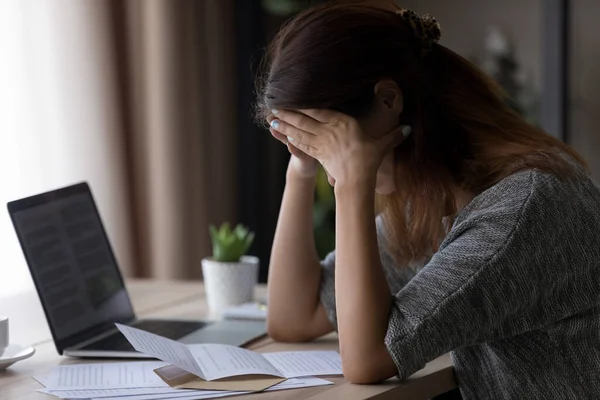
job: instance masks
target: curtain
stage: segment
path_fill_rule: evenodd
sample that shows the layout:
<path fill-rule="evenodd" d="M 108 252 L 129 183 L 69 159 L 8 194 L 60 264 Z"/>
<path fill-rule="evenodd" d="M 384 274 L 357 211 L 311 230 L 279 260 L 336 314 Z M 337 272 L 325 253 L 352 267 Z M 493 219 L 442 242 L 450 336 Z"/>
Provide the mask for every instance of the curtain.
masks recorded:
<path fill-rule="evenodd" d="M 121 269 L 126 276 L 166 278 L 197 278 L 201 276 L 201 258 L 211 254 L 208 223 L 236 222 L 236 169 L 234 75 L 233 0 L 1 0 L 0 5 L 0 44 L 4 57 L 0 67 L 0 202 L 6 202 L 82 181 L 90 182 L 104 224 Z M 0 297 L 33 288 L 25 261 L 7 212 L 0 214 L 0 238 L 3 244 L 3 278 L 0 284 Z"/>
<path fill-rule="evenodd" d="M 125 271 L 130 271 L 135 262 L 131 252 L 131 229 L 129 217 L 129 199 L 126 180 L 127 173 L 121 128 L 121 110 L 117 105 L 120 89 L 116 81 L 116 60 L 110 26 L 109 2 L 103 1 L 59 0 L 47 1 L 27 0 L 1 0 L 0 5 L 0 47 L 3 56 L 0 69 L 0 204 L 82 181 L 89 181 L 101 214 L 120 264 Z M 33 284 L 21 249 L 7 212 L 3 210 L 0 214 L 0 240 L 2 244 L 2 278 L 0 282 L 0 297 L 23 291 L 33 290 Z"/>
<path fill-rule="evenodd" d="M 123 114 L 122 125 L 128 172 L 128 188 L 131 212 L 134 264 L 132 276 L 170 278 L 196 278 L 201 276 L 201 259 L 212 252 L 207 228 L 210 223 L 235 222 L 236 192 L 235 176 L 236 168 L 234 78 L 233 0 L 115 0 L 111 3 L 115 47 L 118 58 L 118 76 Z"/>

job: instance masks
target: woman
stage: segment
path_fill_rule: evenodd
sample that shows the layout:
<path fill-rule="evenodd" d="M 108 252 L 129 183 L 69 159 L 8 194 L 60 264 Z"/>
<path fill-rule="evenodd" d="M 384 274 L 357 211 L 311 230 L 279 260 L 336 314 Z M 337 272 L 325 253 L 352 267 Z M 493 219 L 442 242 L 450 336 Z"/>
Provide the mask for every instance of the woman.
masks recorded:
<path fill-rule="evenodd" d="M 537 129 L 512 112 L 498 87 L 471 63 L 437 43 L 441 32 L 435 19 L 404 10 L 383 9 L 354 2 L 337 2 L 308 10 L 284 26 L 271 46 L 259 92 L 259 115 L 268 119 L 272 135 L 286 145 L 292 154 L 272 253 L 269 281 L 269 333 L 278 341 L 306 341 L 337 329 L 345 377 L 353 383 L 374 383 L 397 375 L 403 379 L 450 350 L 462 396 L 467 399 L 579 399 L 600 397 L 600 337 L 600 191 L 586 173 L 583 161 L 571 148 Z M 336 196 L 336 251 L 319 264 L 313 242 L 311 213 L 317 162 L 325 167 Z M 379 193 L 381 215 L 376 222 L 375 193 Z"/>

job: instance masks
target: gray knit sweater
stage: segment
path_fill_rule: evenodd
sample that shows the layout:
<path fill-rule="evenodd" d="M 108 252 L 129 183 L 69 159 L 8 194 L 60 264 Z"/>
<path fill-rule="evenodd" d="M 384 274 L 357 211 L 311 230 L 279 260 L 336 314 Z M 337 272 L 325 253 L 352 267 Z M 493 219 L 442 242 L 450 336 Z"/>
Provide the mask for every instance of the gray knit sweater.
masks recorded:
<path fill-rule="evenodd" d="M 382 226 L 378 223 L 381 259 L 394 301 L 385 342 L 401 378 L 406 378 L 440 355 L 450 351 L 463 399 L 600 399 L 600 189 L 582 170 L 578 170 L 576 180 L 561 181 L 546 173 L 528 170 L 514 174 L 477 196 L 461 211 L 439 250 L 422 268 L 397 268 L 381 245 Z M 335 254 L 331 253 L 322 263 L 321 300 L 336 327 L 334 283 L 335 275 Z"/>

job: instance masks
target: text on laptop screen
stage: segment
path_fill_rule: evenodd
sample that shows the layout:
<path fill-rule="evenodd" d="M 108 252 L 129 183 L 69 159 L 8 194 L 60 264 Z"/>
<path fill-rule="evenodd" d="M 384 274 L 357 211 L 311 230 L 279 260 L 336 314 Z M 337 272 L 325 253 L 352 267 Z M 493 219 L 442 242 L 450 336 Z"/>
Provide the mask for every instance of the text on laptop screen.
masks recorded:
<path fill-rule="evenodd" d="M 131 305 L 101 223 L 90 194 L 80 192 L 67 197 L 53 199 L 43 204 L 15 212 L 13 218 L 21 239 L 23 249 L 27 258 L 42 301 L 46 305 L 49 321 L 52 326 L 56 339 L 60 340 L 98 325 L 111 321 L 122 321 L 134 316 Z"/>

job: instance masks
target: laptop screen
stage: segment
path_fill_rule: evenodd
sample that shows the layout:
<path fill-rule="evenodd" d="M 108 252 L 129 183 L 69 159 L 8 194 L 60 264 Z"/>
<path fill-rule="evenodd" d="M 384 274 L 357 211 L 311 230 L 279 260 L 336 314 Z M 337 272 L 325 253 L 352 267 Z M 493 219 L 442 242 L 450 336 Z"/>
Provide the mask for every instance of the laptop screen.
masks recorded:
<path fill-rule="evenodd" d="M 109 327 L 116 321 L 127 321 L 134 318 L 134 313 L 89 187 L 84 183 L 9 203 L 9 211 L 57 346 L 61 353 L 63 345 L 73 345 L 71 338 L 80 341 L 97 333 L 94 328 Z"/>

